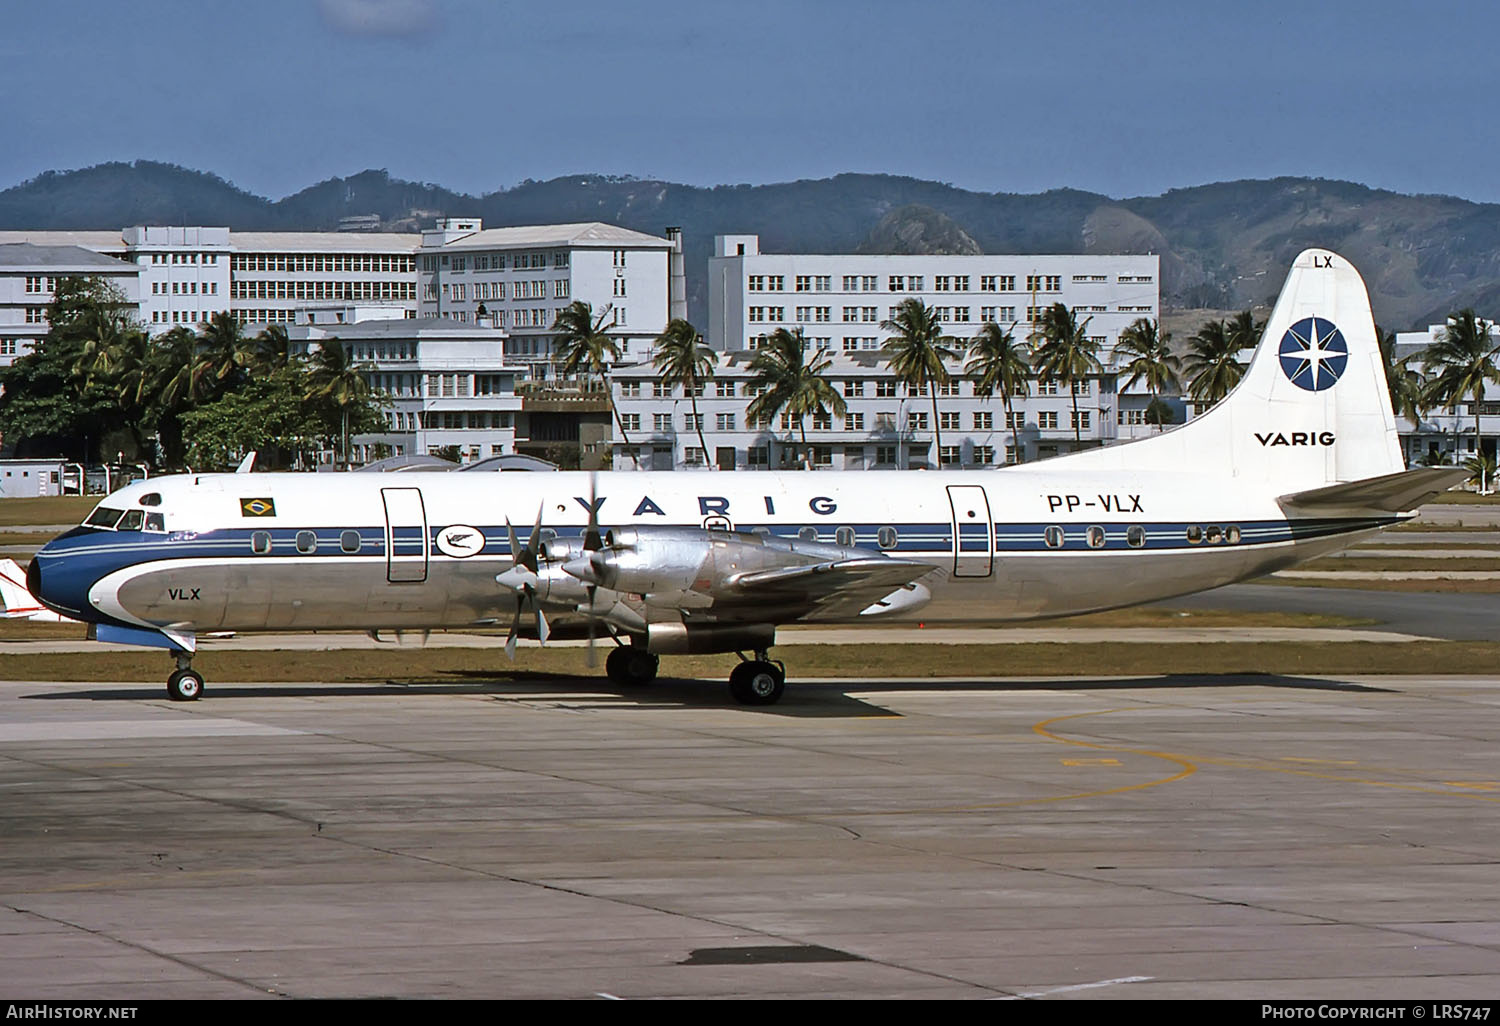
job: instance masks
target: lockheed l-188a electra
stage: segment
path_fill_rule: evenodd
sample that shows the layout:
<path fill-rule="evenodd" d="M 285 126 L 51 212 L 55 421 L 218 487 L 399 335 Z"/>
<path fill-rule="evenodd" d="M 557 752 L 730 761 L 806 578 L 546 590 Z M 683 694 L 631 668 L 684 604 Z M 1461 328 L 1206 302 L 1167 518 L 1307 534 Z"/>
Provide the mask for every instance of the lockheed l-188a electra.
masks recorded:
<path fill-rule="evenodd" d="M 1467 476 L 1463 469 L 1405 469 L 1365 285 L 1348 261 L 1323 250 L 1298 255 L 1243 379 L 1226 399 L 1188 424 L 1133 442 L 985 472 L 687 472 L 310 474 L 193 474 L 138 481 L 108 496 L 81 525 L 44 546 L 28 568 L 27 587 L 49 610 L 88 623 L 96 640 L 162 646 L 177 659 L 166 689 L 174 700 L 197 699 L 205 682 L 191 664 L 198 635 L 212 632 L 459 629 L 510 624 L 510 654 L 518 637 L 588 636 L 608 646 L 607 675 L 622 686 L 653 681 L 662 654 L 739 652 L 729 688 L 743 704 L 772 704 L 784 693 L 785 669 L 768 655 L 781 624 L 888 621 L 1017 621 L 1145 603 L 1254 578 L 1330 552 L 1414 516 L 1418 505 Z"/>

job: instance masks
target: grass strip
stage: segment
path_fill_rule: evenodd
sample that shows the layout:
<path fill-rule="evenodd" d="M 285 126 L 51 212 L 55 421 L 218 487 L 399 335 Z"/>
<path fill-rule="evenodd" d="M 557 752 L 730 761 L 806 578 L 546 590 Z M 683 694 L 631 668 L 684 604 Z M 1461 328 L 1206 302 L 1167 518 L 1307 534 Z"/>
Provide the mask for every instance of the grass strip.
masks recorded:
<path fill-rule="evenodd" d="M 926 646 L 875 644 L 852 649 L 848 646 L 809 646 L 778 650 L 787 662 L 790 679 L 826 677 L 899 678 L 1086 675 L 1143 676 L 1194 674 L 1491 674 L 1500 662 L 1500 643 L 1431 641 L 1397 643 L 1355 642 L 1332 645 L 1308 642 L 1141 644 L 1097 643 L 944 646 L 939 653 Z M 581 649 L 526 650 L 513 665 L 495 650 L 436 649 L 386 652 L 340 651 L 333 652 L 203 651 L 193 661 L 209 682 L 289 682 L 429 684 L 485 684 L 532 683 L 550 676 L 607 688 L 602 668 L 589 668 Z M 173 664 L 165 653 L 105 653 L 10 655 L 0 663 L 0 680 L 61 681 L 164 681 Z M 662 677 L 725 680 L 737 657 L 730 655 L 664 657 Z"/>

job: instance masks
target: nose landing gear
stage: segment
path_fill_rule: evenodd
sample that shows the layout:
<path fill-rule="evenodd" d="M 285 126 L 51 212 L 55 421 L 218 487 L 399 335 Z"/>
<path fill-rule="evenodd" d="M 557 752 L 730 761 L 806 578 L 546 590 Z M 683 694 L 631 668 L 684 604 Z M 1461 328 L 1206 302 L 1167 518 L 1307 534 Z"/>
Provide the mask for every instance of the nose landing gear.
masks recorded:
<path fill-rule="evenodd" d="M 166 685 L 167 696 L 174 701 L 194 701 L 201 697 L 204 687 L 204 679 L 201 674 L 191 668 L 191 654 L 179 651 L 176 655 L 178 669 L 169 676 Z"/>

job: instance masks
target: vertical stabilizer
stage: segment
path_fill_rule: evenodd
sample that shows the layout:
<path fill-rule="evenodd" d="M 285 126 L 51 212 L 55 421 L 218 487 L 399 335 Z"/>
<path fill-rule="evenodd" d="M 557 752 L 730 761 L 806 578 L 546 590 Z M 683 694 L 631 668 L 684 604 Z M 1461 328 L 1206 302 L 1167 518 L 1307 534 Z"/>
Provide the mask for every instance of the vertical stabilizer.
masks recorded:
<path fill-rule="evenodd" d="M 1189 424 L 1139 442 L 1062 457 L 1067 464 L 1143 470 L 1193 469 L 1265 484 L 1280 494 L 1390 474 L 1405 470 L 1366 286 L 1346 259 L 1326 250 L 1310 249 L 1298 255 L 1241 382 L 1222 402 Z"/>

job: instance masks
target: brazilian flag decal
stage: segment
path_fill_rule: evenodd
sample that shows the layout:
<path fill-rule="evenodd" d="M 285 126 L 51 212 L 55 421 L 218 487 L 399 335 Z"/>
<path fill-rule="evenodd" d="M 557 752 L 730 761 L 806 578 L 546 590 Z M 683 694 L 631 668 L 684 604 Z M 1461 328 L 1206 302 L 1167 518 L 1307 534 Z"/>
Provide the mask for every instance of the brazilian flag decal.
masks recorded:
<path fill-rule="evenodd" d="M 246 498 L 241 500 L 242 517 L 275 517 L 274 499 L 270 498 Z"/>

